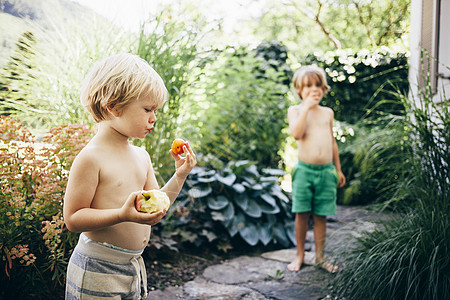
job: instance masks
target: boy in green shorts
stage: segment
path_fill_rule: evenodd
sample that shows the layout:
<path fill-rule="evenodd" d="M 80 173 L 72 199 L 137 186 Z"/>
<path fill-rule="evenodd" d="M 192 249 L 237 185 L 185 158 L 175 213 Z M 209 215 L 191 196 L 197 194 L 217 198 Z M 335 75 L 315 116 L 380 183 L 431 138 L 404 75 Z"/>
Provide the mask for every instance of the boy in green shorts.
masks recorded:
<path fill-rule="evenodd" d="M 322 98 L 329 90 L 324 70 L 315 66 L 304 66 L 294 74 L 293 83 L 298 96 L 303 100 L 301 104 L 290 107 L 288 111 L 288 117 L 290 132 L 297 142 L 298 148 L 298 163 L 293 172 L 292 181 L 292 191 L 293 203 L 292 212 L 296 214 L 295 219 L 295 224 L 297 247 L 297 253 L 295 259 L 287 266 L 290 271 L 298 272 L 304 260 L 304 247 L 308 225 L 308 220 L 311 213 L 313 214 L 316 264 L 330 272 L 334 272 L 338 269 L 333 265 L 324 261 L 324 249 L 326 233 L 326 216 L 336 214 L 336 192 L 337 186 L 342 187 L 346 180 L 341 170 L 337 143 L 333 135 L 333 127 L 334 113 L 332 109 L 318 105 Z"/>

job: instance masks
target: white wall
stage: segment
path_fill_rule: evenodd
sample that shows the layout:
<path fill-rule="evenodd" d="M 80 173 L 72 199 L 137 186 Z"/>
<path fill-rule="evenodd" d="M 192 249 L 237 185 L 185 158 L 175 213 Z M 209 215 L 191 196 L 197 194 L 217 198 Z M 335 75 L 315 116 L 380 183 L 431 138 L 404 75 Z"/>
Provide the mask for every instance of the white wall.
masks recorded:
<path fill-rule="evenodd" d="M 409 81 L 411 86 L 410 97 L 417 98 L 419 82 L 419 72 L 421 69 L 421 58 L 422 24 L 425 23 L 432 26 L 432 49 L 428 49 L 430 54 L 435 53 L 439 62 L 435 73 L 440 74 L 437 78 L 437 86 L 436 93 L 433 100 L 438 103 L 444 101 L 444 94 L 446 99 L 450 98 L 450 11 L 450 0 L 411 0 L 410 40 L 410 48 Z M 428 6 L 433 5 L 433 20 L 423 20 L 423 5 Z M 437 18 L 440 19 L 436 23 Z M 438 48 L 434 49 L 435 45 Z M 436 13 L 439 11 L 439 15 Z"/>
<path fill-rule="evenodd" d="M 438 85 L 437 89 L 439 93 L 434 98 L 435 102 L 443 102 L 443 95 L 441 95 L 442 91 L 445 91 L 445 98 L 450 100 L 450 0 L 441 0 L 440 19 L 439 49 L 438 47 L 439 64 L 437 71 L 439 75 L 437 85 Z"/>

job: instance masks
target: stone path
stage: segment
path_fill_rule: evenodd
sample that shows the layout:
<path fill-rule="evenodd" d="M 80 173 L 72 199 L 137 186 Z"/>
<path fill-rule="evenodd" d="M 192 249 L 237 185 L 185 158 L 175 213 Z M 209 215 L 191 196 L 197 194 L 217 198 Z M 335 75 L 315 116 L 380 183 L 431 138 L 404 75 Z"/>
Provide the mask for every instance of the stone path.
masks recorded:
<path fill-rule="evenodd" d="M 308 230 L 307 236 L 305 264 L 298 273 L 294 273 L 287 270 L 287 265 L 295 255 L 295 249 L 286 249 L 264 253 L 258 256 L 242 256 L 217 265 L 210 266 L 205 269 L 203 274 L 179 287 L 170 287 L 162 291 L 158 290 L 150 292 L 147 300 L 177 300 L 181 299 L 194 300 L 212 299 L 217 300 L 226 300 L 275 299 L 279 300 L 300 299 L 309 300 L 328 299 L 326 287 L 330 274 L 325 271 L 314 266 L 314 246 L 312 230 Z M 386 215 L 370 212 L 361 207 L 351 207 L 339 206 L 337 215 L 329 218 L 327 222 L 327 233 L 326 252 L 334 251 L 342 247 L 351 247 L 352 238 L 359 236 L 361 231 L 373 229 L 376 225 L 376 221 L 387 217 Z"/>

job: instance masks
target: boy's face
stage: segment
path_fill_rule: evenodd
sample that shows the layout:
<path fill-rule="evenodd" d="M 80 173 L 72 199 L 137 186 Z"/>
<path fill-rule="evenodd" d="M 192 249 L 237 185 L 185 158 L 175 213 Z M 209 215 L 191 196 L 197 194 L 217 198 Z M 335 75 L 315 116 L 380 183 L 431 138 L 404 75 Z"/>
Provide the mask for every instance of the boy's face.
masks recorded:
<path fill-rule="evenodd" d="M 114 122 L 117 126 L 116 129 L 122 134 L 129 137 L 142 139 L 153 130 L 156 120 L 156 111 L 161 107 L 158 107 L 150 96 L 142 96 L 137 100 L 133 100 L 119 112 L 116 112 Z"/>
<path fill-rule="evenodd" d="M 305 100 L 309 98 L 315 101 L 319 103 L 322 98 L 324 94 L 324 90 L 322 85 L 321 84 L 317 79 L 309 77 L 305 77 L 307 78 L 304 78 L 303 86 L 300 92 L 300 95 L 301 99 Z"/>

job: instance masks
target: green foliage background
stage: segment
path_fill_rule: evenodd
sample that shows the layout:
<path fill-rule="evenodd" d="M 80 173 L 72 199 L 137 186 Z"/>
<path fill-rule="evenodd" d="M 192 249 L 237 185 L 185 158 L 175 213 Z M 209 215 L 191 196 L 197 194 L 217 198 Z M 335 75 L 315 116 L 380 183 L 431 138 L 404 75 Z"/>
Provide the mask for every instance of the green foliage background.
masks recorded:
<path fill-rule="evenodd" d="M 283 165 L 280 154 L 282 144 L 286 136 L 282 130 L 286 125 L 287 108 L 289 104 L 288 91 L 286 72 L 290 71 L 286 64 L 287 53 L 285 48 L 280 45 L 273 44 L 282 52 L 273 54 L 271 58 L 265 59 L 263 55 L 242 48 L 236 49 L 230 48 L 220 54 L 203 68 L 198 70 L 198 81 L 191 85 L 185 107 L 185 126 L 182 130 L 187 135 L 194 139 L 194 144 L 200 153 L 213 155 L 225 162 L 233 160 L 251 160 L 264 166 L 277 168 Z"/>

